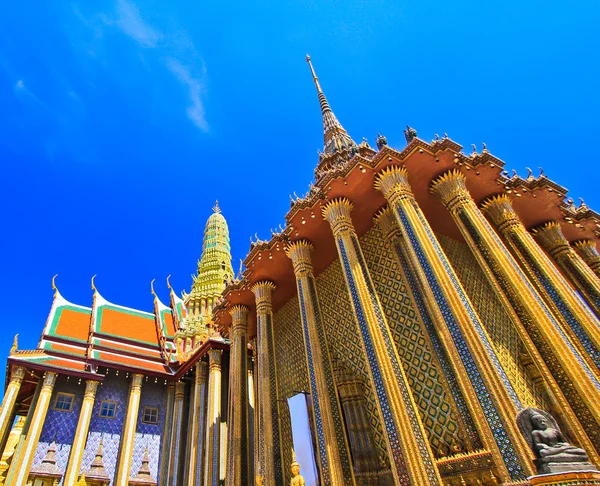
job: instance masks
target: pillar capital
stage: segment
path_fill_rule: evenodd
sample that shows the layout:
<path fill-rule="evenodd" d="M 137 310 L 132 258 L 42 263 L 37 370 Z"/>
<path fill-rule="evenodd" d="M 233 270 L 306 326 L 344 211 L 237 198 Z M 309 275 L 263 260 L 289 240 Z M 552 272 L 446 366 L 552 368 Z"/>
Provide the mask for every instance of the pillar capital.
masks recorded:
<path fill-rule="evenodd" d="M 312 273 L 313 269 L 311 255 L 312 251 L 314 247 L 310 241 L 303 239 L 290 243 L 285 250 L 286 254 L 292 261 L 294 272 L 296 276 Z"/>
<path fill-rule="evenodd" d="M 222 355 L 223 351 L 221 349 L 217 349 L 213 348 L 214 349 L 210 349 L 207 353 L 209 357 L 209 369 L 211 370 L 215 368 L 220 369 L 222 360 Z"/>
<path fill-rule="evenodd" d="M 330 201 L 322 207 L 322 214 L 324 219 L 328 221 L 331 226 L 334 236 L 347 232 L 354 232 L 354 229 L 351 217 L 351 212 L 354 206 L 350 200 L 344 197 L 340 197 Z"/>
<path fill-rule="evenodd" d="M 556 221 L 551 221 L 532 229 L 531 232 L 542 247 L 548 251 L 553 258 L 560 258 L 564 253 L 573 251 L 561 230 L 560 224 Z"/>
<path fill-rule="evenodd" d="M 255 295 L 255 299 L 256 303 L 257 313 L 263 312 L 267 312 L 271 310 L 272 304 L 272 292 L 276 287 L 274 283 L 270 281 L 260 281 L 254 284 L 251 289 Z"/>
<path fill-rule="evenodd" d="M 208 363 L 205 361 L 198 361 L 195 365 L 196 370 L 195 379 L 195 383 L 197 384 L 204 383 L 207 381 L 208 373 Z"/>
<path fill-rule="evenodd" d="M 142 384 L 144 376 L 143 374 L 136 373 L 132 375 L 131 382 L 131 387 L 132 391 L 141 391 Z"/>
<path fill-rule="evenodd" d="M 596 275 L 600 276 L 600 255 L 597 249 L 595 241 L 588 239 L 584 239 L 575 241 L 572 245 L 578 253 L 588 265 L 596 274 Z"/>
<path fill-rule="evenodd" d="M 13 366 L 11 370 L 11 373 L 9 382 L 12 383 L 16 383 L 20 384 L 24 378 L 27 371 L 25 367 L 21 366 Z"/>
<path fill-rule="evenodd" d="M 44 375 L 42 389 L 47 388 L 45 389 L 49 388 L 52 389 L 55 385 L 58 374 L 54 372 L 46 372 Z"/>
<path fill-rule="evenodd" d="M 380 226 L 384 233 L 384 235 L 390 239 L 401 235 L 401 232 L 396 220 L 395 216 L 392 210 L 387 206 L 385 206 L 374 215 L 373 221 Z"/>
<path fill-rule="evenodd" d="M 238 304 L 233 306 L 229 308 L 229 312 L 232 317 L 232 322 L 231 331 L 232 335 L 238 331 L 243 331 L 244 333 L 247 329 L 247 321 L 249 310 L 247 306 Z"/>
<path fill-rule="evenodd" d="M 381 191 L 387 200 L 391 202 L 399 199 L 410 198 L 414 198 L 408 179 L 408 173 L 405 167 L 391 165 L 385 168 L 378 174 L 376 176 L 374 185 L 376 189 Z"/>
<path fill-rule="evenodd" d="M 472 200 L 466 184 L 466 177 L 461 171 L 454 169 L 444 173 L 430 182 L 430 192 L 436 195 L 445 206 L 452 212 L 456 209 L 463 206 Z"/>
<path fill-rule="evenodd" d="M 181 381 L 177 381 L 175 385 L 175 400 L 183 400 L 184 396 L 185 396 L 185 382 Z"/>
<path fill-rule="evenodd" d="M 86 386 L 84 394 L 84 400 L 86 399 L 91 400 L 89 399 L 94 400 L 100 382 L 97 380 L 88 379 L 87 381 L 86 379 Z"/>
<path fill-rule="evenodd" d="M 481 209 L 502 234 L 522 225 L 522 224 L 512 205 L 512 199 L 507 195 L 501 194 L 490 197 L 481 204 Z"/>

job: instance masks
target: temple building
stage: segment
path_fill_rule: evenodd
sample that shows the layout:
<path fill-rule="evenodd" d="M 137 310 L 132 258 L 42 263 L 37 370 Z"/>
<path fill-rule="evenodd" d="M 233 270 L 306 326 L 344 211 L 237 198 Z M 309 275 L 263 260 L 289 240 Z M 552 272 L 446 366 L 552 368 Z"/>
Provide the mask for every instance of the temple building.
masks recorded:
<path fill-rule="evenodd" d="M 485 146 L 468 154 L 446 135 L 426 143 L 407 125 L 404 148 L 392 148 L 380 134 L 373 149 L 366 140 L 357 144 L 335 117 L 308 56 L 321 110 L 325 140 L 308 193 L 293 199 L 283 227 L 267 240 L 254 240 L 237 276 L 232 270 L 228 226 L 217 204 L 206 224 L 202 253 L 190 292 L 178 296 L 171 288 L 168 306 L 154 293 L 153 313 L 113 304 L 100 295 L 94 284 L 91 308 L 69 302 L 55 289 L 50 313 L 36 350 L 19 350 L 16 339 L 8 359 L 6 389 L 0 412 L 0 485 L 167 485 L 171 486 L 320 485 L 514 485 L 600 485 L 600 253 L 600 214 L 567 198 L 567 190 L 543 175 L 511 176 Z"/>

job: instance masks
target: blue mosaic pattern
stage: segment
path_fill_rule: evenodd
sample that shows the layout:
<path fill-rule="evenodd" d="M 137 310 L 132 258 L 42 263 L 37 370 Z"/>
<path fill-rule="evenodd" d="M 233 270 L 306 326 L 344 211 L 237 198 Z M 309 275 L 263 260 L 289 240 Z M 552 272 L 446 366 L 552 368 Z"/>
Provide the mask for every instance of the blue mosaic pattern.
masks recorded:
<path fill-rule="evenodd" d="M 390 449 L 391 455 L 392 466 L 396 471 L 397 477 L 402 483 L 410 486 L 411 482 L 407 472 L 407 468 L 406 461 L 403 455 L 400 438 L 396 426 L 389 404 L 389 400 L 385 389 L 381 372 L 374 348 L 369 334 L 368 325 L 362 307 L 354 279 L 351 271 L 346 249 L 341 238 L 337 238 L 336 242 L 340 252 L 341 260 L 347 280 L 355 313 L 358 323 L 366 353 L 372 378 L 375 386 L 375 390 L 381 409 L 384 426 Z"/>
<path fill-rule="evenodd" d="M 337 397 L 337 390 L 334 382 L 333 371 L 331 365 L 329 351 L 327 345 L 326 336 L 320 311 L 314 276 L 311 275 L 307 277 L 308 293 L 312 301 L 315 318 L 315 323 L 319 341 L 322 347 L 323 363 L 324 369 L 322 372 L 326 379 L 329 396 L 335 429 L 337 443 L 339 451 L 340 461 L 344 475 L 347 480 L 352 476 L 350 460 L 346 446 L 345 430 Z"/>
<path fill-rule="evenodd" d="M 466 427 L 469 438 L 474 449 L 482 448 L 481 442 L 465 401 L 443 345 L 440 340 L 437 331 L 425 304 L 423 296 L 407 259 L 403 258 L 400 243 L 396 237 L 393 243 L 394 249 L 403 268 L 404 274 L 411 289 L 413 297 L 431 341 L 433 347 L 443 371 L 454 400 L 463 423 Z"/>
<path fill-rule="evenodd" d="M 600 308 L 600 294 L 599 296 L 581 273 L 577 266 L 572 262 L 570 258 L 563 258 L 561 263 L 565 266 L 571 278 L 575 280 L 578 288 L 582 289 L 585 293 L 585 299 L 589 299 L 597 308 Z"/>
<path fill-rule="evenodd" d="M 584 348 L 597 366 L 600 366 L 600 353 L 585 331 L 581 326 L 578 320 L 571 310 L 563 300 L 554 286 L 546 277 L 539 263 L 530 256 L 526 248 L 519 239 L 510 233 L 509 242 L 517 251 L 526 263 L 540 283 L 548 296 L 555 305 Z"/>
<path fill-rule="evenodd" d="M 460 357 L 469 377 L 509 473 L 513 480 L 525 479 L 526 475 L 520 463 L 515 450 L 505 430 L 498 411 L 470 352 L 457 322 L 417 237 L 401 205 L 395 203 L 394 208 L 401 220 L 404 234 L 406 234 L 424 271 L 426 278 L 446 324 L 454 341 Z M 446 271 L 448 277 L 457 289 L 463 305 L 467 309 L 481 339 L 493 360 L 500 376 L 517 407 L 522 408 L 519 400 L 509 380 L 501 366 L 476 314 L 467 298 L 464 294 L 442 250 L 419 209 L 416 201 L 412 201 L 413 207 L 429 237 Z"/>
<path fill-rule="evenodd" d="M 419 425 L 418 413 L 413 407 L 408 405 L 412 403 L 411 399 L 411 395 L 406 382 L 402 374 L 402 369 L 397 356 L 392 336 L 384 318 L 380 303 L 368 270 L 357 236 L 352 233 L 350 239 L 365 280 L 369 294 L 369 297 L 377 319 L 378 327 L 385 344 L 387 354 L 390 358 L 395 377 L 401 390 L 403 401 L 406 406 L 406 411 L 409 416 L 413 433 L 416 437 L 421 457 L 430 478 L 436 478 L 436 471 L 427 448 L 427 438 L 422 435 Z"/>
<path fill-rule="evenodd" d="M 100 440 L 103 439 L 104 465 L 106 470 L 113 483 L 119 450 L 121 435 L 126 415 L 129 389 L 129 380 L 122 376 L 108 375 L 98 389 L 90 423 L 88 438 L 82 461 L 82 471 L 88 469 L 96 454 Z M 109 400 L 117 402 L 116 418 L 104 418 L 99 416 L 100 408 L 102 400 Z"/>
<path fill-rule="evenodd" d="M 34 456 L 32 466 L 36 466 L 40 464 L 45 456 L 49 446 L 54 440 L 56 443 L 56 464 L 60 471 L 64 474 L 66 470 L 72 442 L 73 442 L 81 408 L 85 386 L 84 380 L 79 384 L 79 379 L 71 378 L 67 381 L 66 377 L 60 376 L 54 388 L 46 418 Z M 57 394 L 61 392 L 75 394 L 72 410 L 68 412 L 53 409 Z M 62 486 L 63 480 L 61 479 L 60 485 Z"/>
<path fill-rule="evenodd" d="M 149 378 L 143 382 L 135 437 L 132 464 L 130 473 L 133 477 L 138 471 L 141 466 L 141 460 L 147 446 L 149 453 L 149 466 L 154 478 L 158 478 L 159 467 L 161 467 L 160 462 L 167 405 L 167 386 L 163 383 L 154 383 L 153 379 Z M 158 409 L 158 424 L 153 424 L 143 423 L 143 411 L 144 407 L 153 407 Z"/>
<path fill-rule="evenodd" d="M 552 322 L 553 326 L 560 335 L 566 345 L 584 370 L 595 387 L 600 390 L 600 383 L 576 349 L 559 324 L 550 312 L 547 312 L 548 317 Z M 480 249 L 481 254 L 489 267 L 493 269 L 495 267 L 495 263 L 492 257 L 484 246 L 480 236 L 467 214 L 461 211 L 458 216 L 475 245 Z M 546 308 L 545 304 L 533 287 L 529 280 L 515 263 L 515 270 L 528 288 L 541 307 Z M 502 278 L 498 278 L 498 283 L 503 291 L 516 309 L 518 304 L 512 296 L 513 294 L 509 283 Z M 493 233 L 499 244 L 503 246 L 497 235 Z M 522 307 L 519 304 L 519 307 L 523 313 Z M 500 272 L 494 272 L 496 276 Z"/>
<path fill-rule="evenodd" d="M 273 430 L 273 439 L 272 450 L 276 484 L 283 484 L 283 469 L 281 461 L 281 455 L 279 417 L 279 406 L 277 384 L 276 366 L 275 359 L 275 344 L 272 317 L 270 311 L 266 316 L 267 334 L 268 338 L 267 349 L 270 357 L 268 374 L 269 372 L 271 410 L 271 419 Z M 264 447 L 262 439 L 260 444 Z M 262 457 L 264 457 L 264 450 Z"/>
<path fill-rule="evenodd" d="M 313 356 L 312 345 L 309 335 L 307 313 L 306 313 L 304 292 L 300 280 L 297 283 L 304 336 L 309 375 L 314 418 L 316 427 L 316 431 L 317 449 L 319 452 L 320 478 L 323 484 L 332 484 L 331 473 L 327 455 L 327 446 L 324 435 L 320 400 L 316 382 L 315 365 Z"/>

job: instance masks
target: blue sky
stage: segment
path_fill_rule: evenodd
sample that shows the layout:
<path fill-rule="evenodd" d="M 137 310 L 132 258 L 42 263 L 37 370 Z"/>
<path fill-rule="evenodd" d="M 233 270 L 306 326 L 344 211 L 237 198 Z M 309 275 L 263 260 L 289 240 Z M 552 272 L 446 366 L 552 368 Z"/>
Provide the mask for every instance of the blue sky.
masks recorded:
<path fill-rule="evenodd" d="M 156 277 L 158 293 L 167 301 L 165 278 L 170 273 L 176 290 L 188 288 L 200 254 L 205 220 L 217 198 L 229 223 L 235 269 L 249 248 L 249 235 L 269 236 L 269 229 L 283 223 L 291 192 L 305 193 L 322 144 L 322 131 L 316 94 L 304 56 L 310 53 L 328 99 L 339 119 L 357 142 L 366 136 L 372 145 L 378 131 L 386 135 L 391 146 L 404 147 L 402 128 L 410 123 L 426 141 L 445 131 L 470 151 L 470 144 L 486 142 L 491 152 L 525 175 L 525 167 L 543 166 L 548 175 L 597 210 L 598 162 L 600 43 L 597 31 L 600 3 L 591 0 L 575 2 L 537 1 L 291 1 L 217 2 L 119 0 L 66 2 L 43 0 L 35 3 L 13 2 L 4 5 L 0 21 L 0 208 L 3 227 L 0 256 L 1 352 L 8 352 L 14 333 L 21 332 L 21 348 L 35 347 L 52 301 L 51 277 L 58 272 L 57 284 L 65 298 L 78 304 L 91 305 L 90 277 L 95 274 L 98 290 L 111 302 L 148 310 L 152 308 L 149 282 Z"/>

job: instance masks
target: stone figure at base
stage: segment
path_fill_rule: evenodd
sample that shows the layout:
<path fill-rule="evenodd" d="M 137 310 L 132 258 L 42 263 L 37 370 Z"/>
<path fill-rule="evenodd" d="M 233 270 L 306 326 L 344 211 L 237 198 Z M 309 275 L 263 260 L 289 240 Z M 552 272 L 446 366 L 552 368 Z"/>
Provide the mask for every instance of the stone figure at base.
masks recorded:
<path fill-rule="evenodd" d="M 520 429 L 536 456 L 535 464 L 540 474 L 597 469 L 590 463 L 586 451 L 570 444 L 566 441 L 553 417 L 545 411 L 529 407 L 517 414 L 517 422 Z"/>

